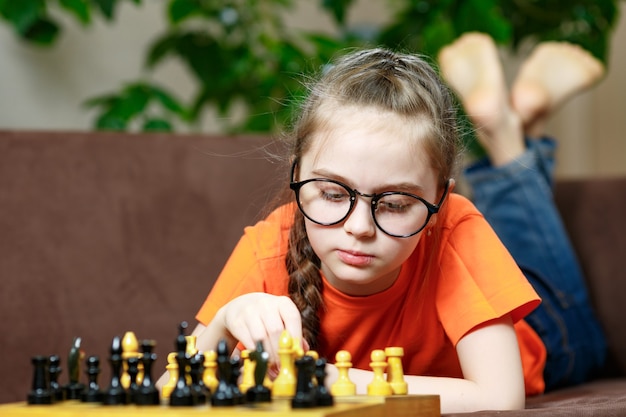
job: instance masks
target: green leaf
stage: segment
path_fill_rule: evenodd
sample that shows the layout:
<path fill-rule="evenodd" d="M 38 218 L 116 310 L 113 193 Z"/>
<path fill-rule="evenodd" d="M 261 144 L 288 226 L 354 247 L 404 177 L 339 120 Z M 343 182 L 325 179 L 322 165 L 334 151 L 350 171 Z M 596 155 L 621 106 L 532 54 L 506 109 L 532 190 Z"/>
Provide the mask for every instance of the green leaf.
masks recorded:
<path fill-rule="evenodd" d="M 173 127 L 170 122 L 164 119 L 158 118 L 150 118 L 143 124 L 142 130 L 146 132 L 173 132 Z"/>
<path fill-rule="evenodd" d="M 100 10 L 103 15 L 109 20 L 113 20 L 114 16 L 115 8 L 118 0 L 91 0 Z"/>
<path fill-rule="evenodd" d="M 33 23 L 23 34 L 23 37 L 34 43 L 42 45 L 50 45 L 55 41 L 60 31 L 59 26 L 53 21 L 45 19 L 40 19 Z"/>
<path fill-rule="evenodd" d="M 20 34 L 26 33 L 36 22 L 44 17 L 46 13 L 46 9 L 44 0 L 5 0 L 0 3 L 0 14 L 13 25 Z"/>
<path fill-rule="evenodd" d="M 171 95 L 164 90 L 155 86 L 151 87 L 153 98 L 155 99 L 160 103 L 168 110 L 181 116 L 181 117 L 185 117 L 186 112 L 183 106 Z"/>
<path fill-rule="evenodd" d="M 172 0 L 169 5 L 168 10 L 168 17 L 170 22 L 175 25 L 192 16 L 202 14 L 202 8 L 197 0 Z"/>
<path fill-rule="evenodd" d="M 461 2 L 457 12 L 453 19 L 455 28 L 458 33 L 473 31 L 477 31 L 489 34 L 497 43 L 510 43 L 512 35 L 512 28 L 510 22 L 504 16 L 500 7 L 500 2 L 496 0 L 466 0 Z"/>
<path fill-rule="evenodd" d="M 86 0 L 59 0 L 61 6 L 66 10 L 75 16 L 78 21 L 86 26 L 91 20 L 91 14 L 89 5 Z"/>
<path fill-rule="evenodd" d="M 342 26 L 345 24 L 347 12 L 353 1 L 354 0 L 321 0 L 321 6 L 328 11 L 329 11 L 336 21 L 336 22 Z"/>
<path fill-rule="evenodd" d="M 127 120 L 123 118 L 111 111 L 101 114 L 97 119 L 95 125 L 97 130 L 105 130 L 122 131 L 126 130 L 127 124 Z"/>
<path fill-rule="evenodd" d="M 113 110 L 120 116 L 128 120 L 145 110 L 149 101 L 151 98 L 151 90 L 142 83 L 137 83 L 129 86 L 125 89 L 116 104 L 114 105 Z"/>
<path fill-rule="evenodd" d="M 177 46 L 179 39 L 179 34 L 175 32 L 173 33 L 169 33 L 156 40 L 149 48 L 145 64 L 148 68 L 152 68 L 162 60 L 169 54 L 175 53 L 177 50 Z"/>

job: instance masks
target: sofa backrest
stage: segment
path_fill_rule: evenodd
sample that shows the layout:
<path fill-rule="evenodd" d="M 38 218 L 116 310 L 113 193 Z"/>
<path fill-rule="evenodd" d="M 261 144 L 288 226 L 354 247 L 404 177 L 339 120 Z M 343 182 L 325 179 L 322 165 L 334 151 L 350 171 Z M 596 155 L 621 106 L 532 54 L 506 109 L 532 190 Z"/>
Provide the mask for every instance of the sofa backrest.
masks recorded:
<path fill-rule="evenodd" d="M 108 386 L 109 366 L 107 360 L 112 338 L 130 330 L 140 339 L 148 338 L 157 340 L 155 375 L 163 373 L 167 353 L 173 351 L 178 324 L 185 319 L 193 326 L 195 313 L 203 301 L 245 226 L 261 218 L 276 194 L 276 186 L 287 177 L 285 168 L 270 156 L 282 151 L 265 138 L 149 135 L 86 133 L 0 132 L 0 362 L 4 377 L 0 378 L 0 402 L 24 401 L 32 381 L 32 355 L 60 354 L 64 368 L 73 338 L 79 335 L 85 355 L 99 355 L 102 365 L 101 385 Z M 68 381 L 66 369 L 60 381 Z"/>
<path fill-rule="evenodd" d="M 626 375 L 626 321 L 622 312 L 626 307 L 626 220 L 626 178 L 616 178 L 573 179 L 558 181 L 555 191 L 555 200 L 586 277 L 592 303 L 603 326 L 609 343 L 609 360 L 606 372 L 613 375 Z"/>
<path fill-rule="evenodd" d="M 286 189 L 286 164 L 270 156 L 283 153 L 281 146 L 263 137 L 227 137 L 182 135 L 0 131 L 0 362 L 4 377 L 0 379 L 0 402 L 23 401 L 32 383 L 31 356 L 59 354 L 65 367 L 72 338 L 80 335 L 85 355 L 99 355 L 102 362 L 101 385 L 107 386 L 110 372 L 106 361 L 112 338 L 131 329 L 139 339 L 148 338 L 157 340 L 155 375 L 163 373 L 167 353 L 173 350 L 178 324 L 184 320 L 191 322 L 245 226 L 265 216 L 279 189 Z M 626 223 L 620 217 L 626 207 L 626 179 L 568 181 L 557 184 L 557 200 L 591 285 L 592 297 L 609 337 L 614 359 L 622 374 L 626 368 L 626 326 L 621 319 L 620 309 L 626 290 L 626 276 L 620 262 L 626 254 Z M 67 371 L 60 379 L 67 382 Z"/>

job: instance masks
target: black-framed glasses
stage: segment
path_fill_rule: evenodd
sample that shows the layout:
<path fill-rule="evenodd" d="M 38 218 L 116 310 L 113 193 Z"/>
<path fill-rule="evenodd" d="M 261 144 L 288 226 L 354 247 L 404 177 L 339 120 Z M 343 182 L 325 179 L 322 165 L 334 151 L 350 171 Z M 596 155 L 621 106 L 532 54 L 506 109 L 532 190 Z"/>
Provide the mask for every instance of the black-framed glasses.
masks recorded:
<path fill-rule="evenodd" d="M 419 233 L 428 223 L 433 214 L 438 213 L 448 193 L 450 180 L 446 182 L 443 194 L 439 202 L 435 205 L 414 194 L 398 191 L 389 191 L 380 193 L 366 194 L 358 191 L 341 182 L 325 178 L 314 178 L 301 181 L 294 181 L 294 176 L 297 160 L 292 164 L 290 188 L 294 191 L 298 207 L 304 216 L 314 223 L 325 226 L 331 226 L 343 222 L 350 214 L 354 208 L 358 196 L 371 199 L 370 209 L 374 222 L 379 229 L 386 234 L 393 237 L 406 238 Z"/>

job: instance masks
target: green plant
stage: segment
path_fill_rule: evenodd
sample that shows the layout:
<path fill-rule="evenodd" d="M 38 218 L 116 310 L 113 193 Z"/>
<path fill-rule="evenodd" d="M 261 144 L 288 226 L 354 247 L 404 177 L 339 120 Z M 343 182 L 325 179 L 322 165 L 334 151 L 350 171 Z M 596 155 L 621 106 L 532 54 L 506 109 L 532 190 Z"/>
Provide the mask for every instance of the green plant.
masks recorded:
<path fill-rule="evenodd" d="M 245 108 L 241 119 L 225 117 L 224 132 L 268 132 L 279 129 L 288 122 L 304 88 L 300 81 L 301 75 L 317 71 L 338 51 L 352 46 L 381 45 L 434 56 L 441 47 L 469 30 L 490 33 L 499 44 L 515 49 L 524 41 L 565 40 L 581 45 L 606 62 L 610 36 L 618 15 L 618 0 L 387 0 L 391 22 L 366 34 L 351 29 L 347 22 L 354 0 L 319 0 L 319 6 L 335 20 L 337 29 L 335 35 L 322 35 L 289 29 L 283 20 L 296 0 L 162 0 L 168 26 L 145 54 L 145 64 L 149 73 L 168 59 L 176 59 L 182 63 L 197 82 L 198 90 L 188 103 L 146 77 L 122 86 L 120 90 L 88 101 L 87 105 L 99 111 L 94 127 L 100 129 L 173 131 L 178 124 L 193 126 L 199 123 L 207 108 L 214 108 L 223 116 L 229 116 L 236 105 Z M 84 25 L 89 25 L 97 14 L 108 20 L 114 19 L 117 8 L 124 1 L 142 5 L 140 0 L 0 0 L 0 14 L 23 39 L 41 45 L 52 45 L 61 33 L 61 26 L 53 16 L 57 13 L 68 12 Z"/>

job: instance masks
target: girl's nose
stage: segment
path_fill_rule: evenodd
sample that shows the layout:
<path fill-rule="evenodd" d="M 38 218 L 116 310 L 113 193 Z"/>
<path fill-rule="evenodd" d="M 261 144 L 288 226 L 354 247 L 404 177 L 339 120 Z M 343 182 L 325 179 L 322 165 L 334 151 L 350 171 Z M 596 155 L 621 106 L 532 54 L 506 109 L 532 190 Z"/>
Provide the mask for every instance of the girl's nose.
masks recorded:
<path fill-rule="evenodd" d="M 346 232 L 357 237 L 369 237 L 374 235 L 376 231 L 376 226 L 372 215 L 370 206 L 371 202 L 371 199 L 358 196 L 352 211 L 344 222 L 343 227 Z"/>

